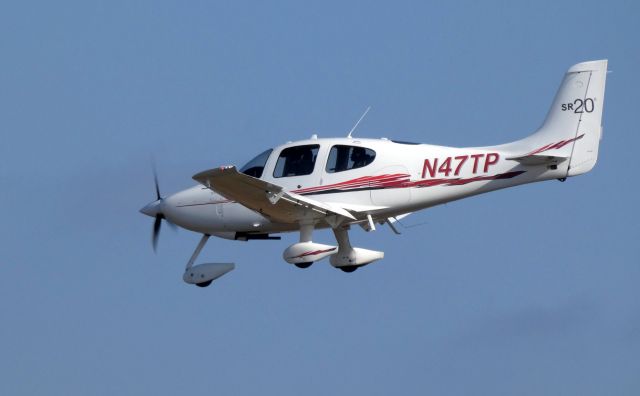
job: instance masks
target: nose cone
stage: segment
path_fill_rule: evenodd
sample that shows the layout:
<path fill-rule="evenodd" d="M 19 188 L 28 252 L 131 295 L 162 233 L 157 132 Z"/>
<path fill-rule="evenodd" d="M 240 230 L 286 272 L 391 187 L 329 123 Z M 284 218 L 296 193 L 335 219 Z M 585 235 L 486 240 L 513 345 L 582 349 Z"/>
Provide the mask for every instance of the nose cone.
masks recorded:
<path fill-rule="evenodd" d="M 153 217 L 155 218 L 160 212 L 161 214 L 161 206 L 162 202 L 161 200 L 157 200 L 155 201 L 150 203 L 145 206 L 141 209 L 140 208 L 140 212 L 148 216 Z"/>

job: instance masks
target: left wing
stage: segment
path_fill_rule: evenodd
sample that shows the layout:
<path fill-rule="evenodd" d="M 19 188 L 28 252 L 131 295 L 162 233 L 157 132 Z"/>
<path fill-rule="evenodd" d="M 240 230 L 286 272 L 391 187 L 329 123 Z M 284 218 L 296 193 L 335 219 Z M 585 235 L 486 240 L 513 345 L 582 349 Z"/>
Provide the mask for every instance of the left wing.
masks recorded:
<path fill-rule="evenodd" d="M 347 221 L 357 220 L 350 212 L 335 204 L 320 202 L 288 191 L 284 191 L 283 187 L 264 181 L 242 173 L 238 172 L 235 166 L 227 166 L 201 172 L 193 176 L 193 179 L 227 198 L 237 202 L 277 222 L 292 223 L 307 220 L 323 220 L 333 227 Z"/>

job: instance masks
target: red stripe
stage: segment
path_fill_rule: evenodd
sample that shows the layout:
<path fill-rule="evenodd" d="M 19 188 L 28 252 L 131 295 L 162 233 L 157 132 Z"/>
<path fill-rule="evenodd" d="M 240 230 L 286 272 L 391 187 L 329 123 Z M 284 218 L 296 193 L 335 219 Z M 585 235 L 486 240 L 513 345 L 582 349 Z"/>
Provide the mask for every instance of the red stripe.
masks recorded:
<path fill-rule="evenodd" d="M 289 257 L 289 259 L 300 258 L 304 257 L 318 254 L 323 253 L 329 252 L 337 249 L 334 246 L 333 248 L 322 250 L 318 250 L 306 252 L 294 257 Z"/>
<path fill-rule="evenodd" d="M 487 176 L 477 176 L 469 178 L 449 178 L 427 179 L 411 181 L 408 174 L 398 174 L 363 177 L 339 183 L 322 186 L 312 187 L 291 191 L 297 193 L 312 194 L 335 189 L 345 191 L 362 187 L 381 188 L 413 188 L 431 187 L 441 185 L 446 185 L 450 186 L 463 185 L 478 181 L 496 180 L 509 178 L 517 176 L 525 171 L 517 171 Z M 307 254 L 317 254 L 312 251 Z"/>
<path fill-rule="evenodd" d="M 584 133 L 574 138 L 566 140 L 562 140 L 559 142 L 548 144 L 537 149 L 525 155 L 528 156 L 533 155 L 550 150 L 554 149 L 558 149 L 563 147 L 572 142 L 574 142 L 584 137 Z"/>
<path fill-rule="evenodd" d="M 356 188 L 364 186 L 382 185 L 387 182 L 402 178 L 404 179 L 410 176 L 407 174 L 391 174 L 389 175 L 367 176 L 332 184 L 305 188 L 291 191 L 295 193 L 308 193 L 334 189 L 347 189 Z"/>
<path fill-rule="evenodd" d="M 536 154 L 540 152 L 544 151 L 549 148 L 549 147 L 553 145 L 553 142 L 552 144 L 548 144 L 538 149 L 533 151 L 526 155 L 531 155 Z"/>

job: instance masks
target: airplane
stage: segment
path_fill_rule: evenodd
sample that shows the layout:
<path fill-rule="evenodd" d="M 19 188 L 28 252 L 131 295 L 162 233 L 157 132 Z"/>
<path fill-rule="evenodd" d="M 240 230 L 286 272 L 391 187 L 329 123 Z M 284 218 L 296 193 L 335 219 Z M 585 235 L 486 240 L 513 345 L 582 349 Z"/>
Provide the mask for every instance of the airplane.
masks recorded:
<path fill-rule="evenodd" d="M 162 220 L 203 235 L 186 266 L 183 279 L 186 283 L 204 287 L 235 268 L 234 263 L 206 263 L 193 265 L 210 236 L 241 241 L 281 239 L 277 234 L 298 231 L 300 240 L 283 251 L 283 261 L 305 269 L 328 256 L 332 266 L 346 272 L 351 272 L 383 258 L 384 252 L 351 246 L 349 235 L 351 227 L 357 225 L 368 231 L 375 231 L 377 226 L 386 225 L 397 235 L 396 222 L 414 212 L 463 198 L 523 184 L 556 179 L 561 181 L 589 172 L 596 164 L 601 136 L 607 59 L 574 64 L 566 72 L 544 122 L 534 133 L 520 140 L 495 146 L 456 148 L 383 139 L 356 138 L 351 135 L 364 115 L 345 138 L 318 138 L 315 134 L 309 139 L 289 143 L 263 151 L 239 169 L 234 166 L 223 166 L 198 173 L 192 177 L 199 185 L 162 198 L 155 175 L 156 199 L 139 211 L 154 218 L 152 241 L 155 251 Z M 312 240 L 316 229 L 332 229 L 337 245 L 320 244 Z"/>

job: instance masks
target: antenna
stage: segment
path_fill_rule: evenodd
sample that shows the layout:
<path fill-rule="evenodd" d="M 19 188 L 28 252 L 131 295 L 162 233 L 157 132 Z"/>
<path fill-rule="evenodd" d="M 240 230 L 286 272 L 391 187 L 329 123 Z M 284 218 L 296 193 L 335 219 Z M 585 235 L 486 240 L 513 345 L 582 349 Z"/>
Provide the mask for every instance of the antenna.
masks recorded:
<path fill-rule="evenodd" d="M 352 136 L 352 134 L 358 126 L 359 124 L 367 114 L 371 108 L 371 106 L 369 106 L 365 111 L 360 118 L 349 132 L 347 138 L 351 138 Z"/>

